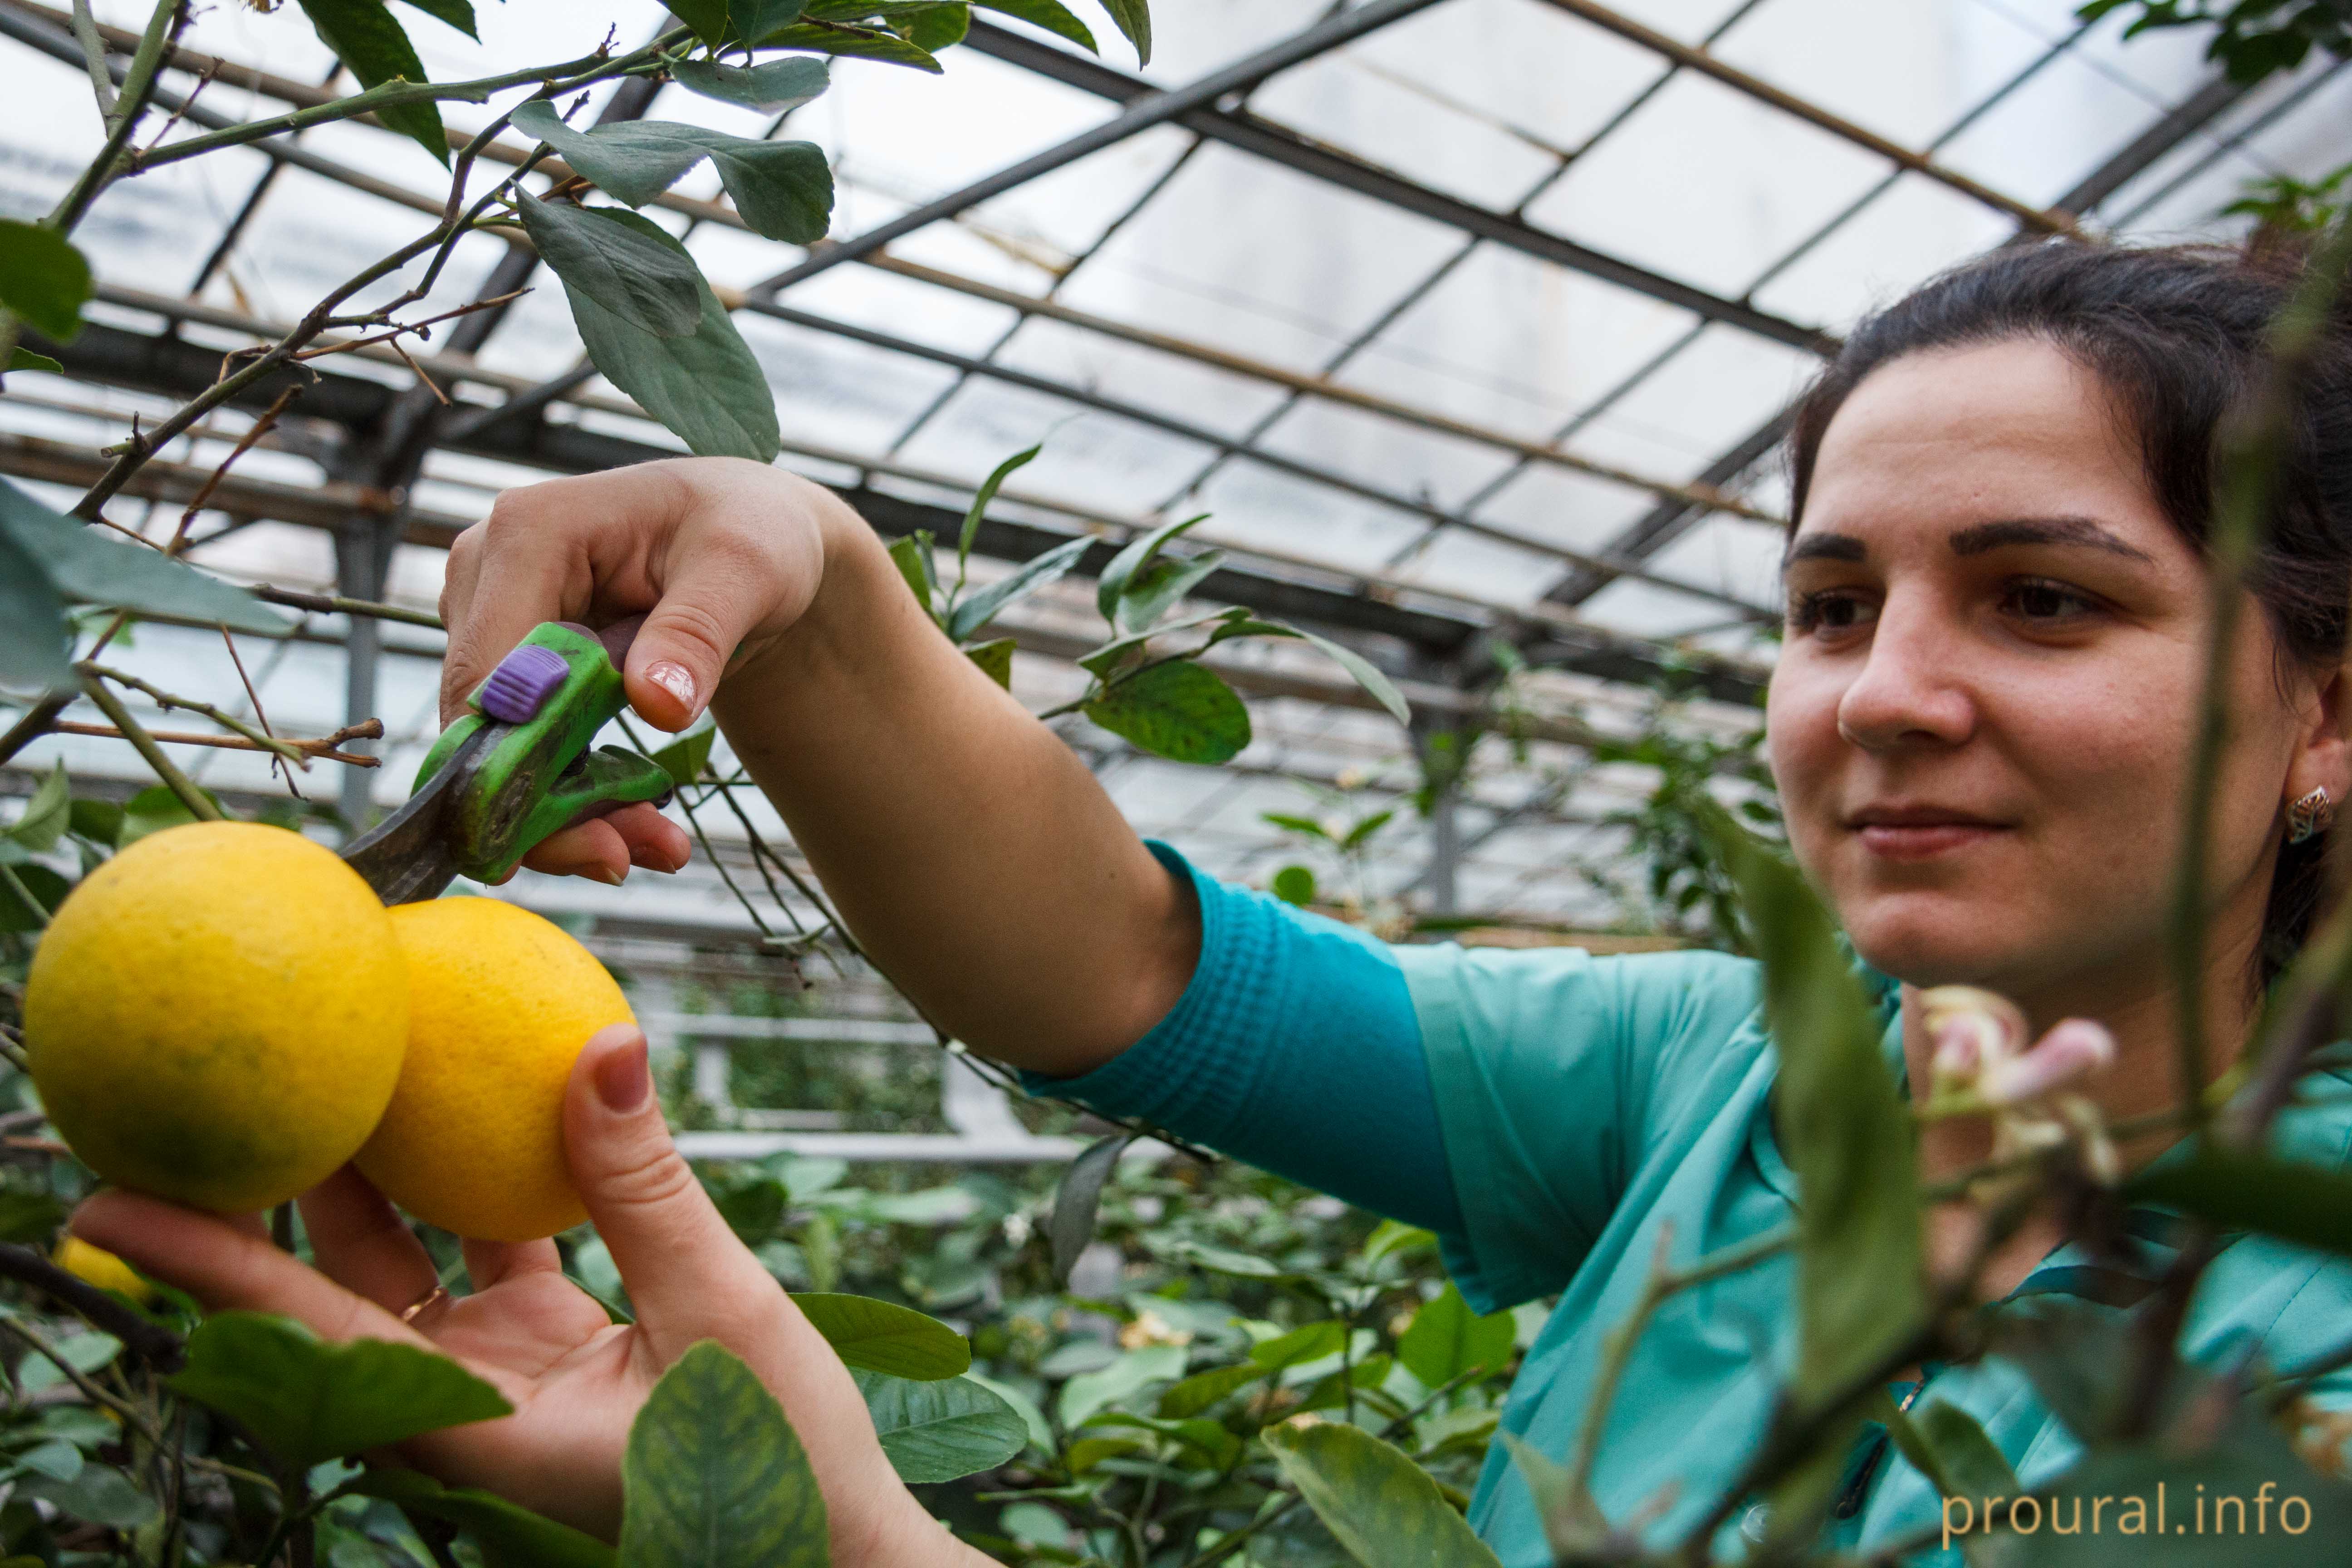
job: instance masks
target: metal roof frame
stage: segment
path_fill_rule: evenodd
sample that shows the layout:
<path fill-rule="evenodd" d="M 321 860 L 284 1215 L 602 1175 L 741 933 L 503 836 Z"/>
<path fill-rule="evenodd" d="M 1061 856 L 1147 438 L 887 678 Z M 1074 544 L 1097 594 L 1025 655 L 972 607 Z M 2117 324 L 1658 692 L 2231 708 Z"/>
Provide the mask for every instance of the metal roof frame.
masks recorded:
<path fill-rule="evenodd" d="M 1652 559 L 1701 521 L 1722 514 L 1771 525 L 1780 520 L 1738 491 L 1787 430 L 1785 408 L 1687 478 L 1647 475 L 1570 451 L 1566 444 L 1706 333 L 1734 332 L 1821 357 L 1839 348 L 1835 334 L 1757 305 L 1756 293 L 1904 178 L 1930 181 L 2018 222 L 2021 237 L 2063 232 L 2240 102 L 2243 90 L 2216 79 L 2189 95 L 2050 208 L 2021 201 L 1940 161 L 1952 139 L 2074 45 L 2087 27 L 2061 39 L 1923 149 L 1901 144 L 1727 62 L 1712 47 L 1769 0 L 1744 0 L 1691 45 L 1592 0 L 1529 0 L 1655 55 L 1661 73 L 1503 212 L 1436 190 L 1252 110 L 1246 97 L 1259 84 L 1442 5 L 1442 0 L 1364 0 L 1188 82 L 1167 88 L 1020 30 L 975 20 L 965 47 L 1116 105 L 1103 122 L 853 237 L 821 245 L 743 290 L 720 290 L 728 307 L 954 371 L 953 383 L 910 418 L 879 456 L 799 449 L 860 477 L 845 492 L 884 531 L 951 531 L 959 513 L 901 491 L 953 489 L 958 482 L 896 461 L 898 451 L 969 382 L 984 377 L 1202 446 L 1211 456 L 1160 511 L 1237 459 L 1422 521 L 1420 534 L 1375 572 L 1241 548 L 1202 594 L 1347 634 L 1404 674 L 1433 721 L 1475 725 L 1483 714 L 1481 637 L 1507 637 L 1536 662 L 1615 681 L 1652 684 L 1671 675 L 1723 701 L 1752 702 L 1762 679 L 1755 667 L 1602 628 L 1576 610 L 1610 584 L 1626 578 L 1727 608 L 1749 624 L 1774 618 L 1766 606 L 1659 572 Z M 1063 302 L 1066 268 L 1039 294 L 1001 287 L 889 254 L 890 243 L 1163 125 L 1191 132 L 1187 147 L 1076 255 L 1083 264 L 1210 142 L 1457 232 L 1463 242 L 1310 374 Z M 1890 172 L 1732 299 L 1531 224 L 1528 206 L 1682 72 L 1699 75 L 1890 163 Z M 466 320 L 425 363 L 472 394 L 449 410 L 423 391 L 329 370 L 305 395 L 299 412 L 341 432 L 327 484 L 306 498 L 257 480 L 224 485 L 218 495 L 231 529 L 256 516 L 334 529 L 342 543 L 344 592 L 375 598 L 394 542 L 441 542 L 457 521 L 410 509 L 401 496 L 436 449 L 568 473 L 673 454 L 670 448 L 590 428 L 560 411 L 626 412 L 625 401 L 584 391 L 592 368 L 538 382 L 486 370 L 468 357 L 498 329 L 498 311 Z M 1536 440 L 1340 383 L 1336 375 L 1481 247 L 1494 245 L 1690 313 L 1690 328 L 1571 416 L 1549 440 Z M 1279 389 L 1277 404 L 1236 437 L 1159 408 L 1002 363 L 1000 353 L 1034 320 Z M 1287 414 L 1310 399 L 1506 455 L 1509 460 L 1464 500 L 1445 505 L 1262 444 Z M 780 298 L 795 284 L 850 261 L 1013 312 L 990 345 L 971 353 L 821 314 Z M 58 354 L 72 374 L 106 385 L 184 395 L 211 383 L 213 353 L 179 339 L 182 323 L 257 332 L 268 324 L 115 288 L 114 302 L 165 318 L 157 334 L 98 323 Z M 1655 504 L 1598 548 L 1572 549 L 1480 514 L 1514 479 L 1537 465 L 1563 468 L 1653 496 Z M 1504 606 L 1414 584 L 1395 570 L 1448 533 L 1472 534 L 1557 562 L 1563 574 L 1534 606 Z M 977 549 L 1002 561 L 1024 561 L 1069 538 L 1038 515 L 1101 535 L 1080 570 L 1097 568 L 1119 542 L 1158 517 L 1108 518 L 1040 498 L 1007 495 L 982 525 Z M 251 145 L 270 161 L 209 250 L 194 287 L 202 289 L 288 165 L 402 206 L 437 216 L 444 204 L 278 136 Z M 63 11 L 29 0 L 0 0 L 0 34 L 78 67 Z M 332 96 L 317 87 L 180 49 L 173 64 L 300 106 Z M 1360 707 L 1364 699 L 1342 683 L 1244 671 L 1244 689 Z M 0 469 L 64 478 L 73 465 L 26 437 L 0 436 Z M 375 629 L 355 626 L 350 647 L 354 712 L 367 704 Z M 659 203 L 697 224 L 741 225 L 727 205 L 667 195 Z M 511 244 L 483 295 L 507 292 L 537 265 L 526 245 Z M 213 105 L 168 90 L 157 101 L 208 130 L 237 123 Z M 1444 896 L 1461 836 L 1438 826 L 1430 881 Z M 608 103 L 605 119 L 641 114 L 661 89 L 651 82 Z M 159 464 L 135 493 L 178 494 L 187 479 Z M 1023 646 L 1066 654 L 1055 635 L 1029 630 Z"/>

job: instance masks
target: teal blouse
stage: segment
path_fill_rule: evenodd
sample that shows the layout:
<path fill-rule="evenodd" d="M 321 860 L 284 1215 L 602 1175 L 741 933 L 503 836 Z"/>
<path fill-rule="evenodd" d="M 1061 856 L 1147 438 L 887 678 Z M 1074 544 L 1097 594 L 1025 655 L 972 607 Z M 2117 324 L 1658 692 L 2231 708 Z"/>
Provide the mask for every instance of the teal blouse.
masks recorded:
<path fill-rule="evenodd" d="M 1194 977 L 1176 1006 L 1143 1040 L 1091 1075 L 1034 1085 L 1116 1113 L 1135 1115 L 1369 1208 L 1436 1230 L 1452 1277 L 1482 1312 L 1558 1295 L 1507 1397 L 1500 1427 L 1558 1460 L 1566 1457 L 1591 1392 L 1607 1332 L 1630 1317 L 1664 1226 L 1677 1265 L 1762 1235 L 1790 1219 L 1797 1184 L 1776 1142 L 1768 1099 L 1777 1068 L 1759 1011 L 1759 971 L 1752 962 L 1705 951 L 1597 959 L 1579 950 L 1501 951 L 1382 944 L 1350 928 L 1194 873 L 1171 848 L 1152 846 L 1163 862 L 1192 881 L 1202 916 L 1203 947 Z M 1610 1417 L 1592 1479 L 1596 1500 L 1620 1523 L 1655 1509 L 1645 1533 L 1654 1547 L 1675 1542 L 1701 1519 L 1759 1438 L 1794 1359 L 1793 1261 L 1784 1255 L 1670 1300 L 1638 1342 Z M 2185 1332 L 2192 1358 L 2219 1363 L 2257 1341 L 2273 1364 L 2291 1365 L 2352 1337 L 2352 1265 L 2290 1244 L 2238 1237 L 2203 1277 Z M 2011 1363 L 1931 1368 L 1913 1412 L 1945 1400 L 1973 1415 L 2028 1487 L 2063 1472 L 2082 1450 Z M 1936 1523 L 1940 1501 L 1927 1479 L 1879 1443 L 1874 1427 L 1857 1443 L 1830 1542 L 1866 1547 Z M 1545 1568 L 1550 1561 L 1529 1494 L 1498 1443 L 1488 1456 L 1468 1516 L 1507 1568 Z M 2352 1153 L 2352 1069 L 2336 1066 L 2305 1080 L 2312 1094 L 2280 1118 L 2273 1146 L 2284 1156 L 2336 1168 Z M 2102 1278 L 2071 1243 L 2057 1249 L 2014 1292 L 2103 1299 Z M 1894 985 L 1876 978 L 1889 1066 L 1905 1073 Z M 2350 1372 L 2318 1385 L 2321 1404 L 2352 1405 Z M 2170 1255 L 2157 1228 L 2138 1241 L 2152 1270 Z M 1721 1544 L 1735 1555 L 1745 1514 L 1734 1513 Z M 1957 1566 L 1958 1554 L 1930 1552 L 1912 1561 Z"/>

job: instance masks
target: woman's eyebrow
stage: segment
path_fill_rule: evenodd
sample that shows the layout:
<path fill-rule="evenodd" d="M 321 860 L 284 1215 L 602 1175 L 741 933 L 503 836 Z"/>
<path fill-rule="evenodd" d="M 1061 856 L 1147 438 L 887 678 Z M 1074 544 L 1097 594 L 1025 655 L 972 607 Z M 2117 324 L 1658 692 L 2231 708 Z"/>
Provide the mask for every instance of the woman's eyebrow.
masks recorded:
<path fill-rule="evenodd" d="M 1864 541 L 1854 536 L 1828 532 L 1803 533 L 1792 538 L 1783 558 L 1783 568 L 1801 561 L 1814 559 L 1826 559 L 1845 562 L 1859 562 L 1867 558 L 1867 551 Z"/>
<path fill-rule="evenodd" d="M 2054 517 L 1996 521 L 1958 530 L 1950 536 L 1949 544 L 1955 555 L 1970 556 L 2010 546 L 2063 544 L 2089 546 L 2151 564 L 2156 558 L 2091 518 L 2080 517 Z"/>

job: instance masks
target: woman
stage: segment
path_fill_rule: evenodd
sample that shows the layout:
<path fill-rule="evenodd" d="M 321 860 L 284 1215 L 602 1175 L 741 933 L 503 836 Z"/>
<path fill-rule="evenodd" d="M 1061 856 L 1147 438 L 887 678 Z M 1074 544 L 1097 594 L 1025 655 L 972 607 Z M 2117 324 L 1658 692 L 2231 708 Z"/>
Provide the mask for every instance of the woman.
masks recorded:
<path fill-rule="evenodd" d="M 1563 1292 L 1506 1405 L 1503 1427 L 1560 1457 L 1591 1394 L 1602 1335 L 1625 1317 L 1663 1233 L 1682 1261 L 1783 1225 L 1794 1190 L 1766 1108 L 1774 1076 L 1751 963 L 1707 952 L 1633 958 L 1396 947 L 1191 873 L 1172 850 L 1140 845 L 1070 751 L 936 635 L 869 530 L 828 492 L 776 471 L 717 461 L 667 463 L 511 491 L 451 552 L 447 708 L 534 622 L 651 611 L 626 671 L 631 700 L 650 722 L 682 730 L 709 704 L 877 963 L 961 1039 L 1101 1108 L 1140 1115 L 1441 1235 L 1454 1278 L 1482 1310 Z M 2288 285 L 2220 254 L 2053 247 L 2005 252 L 1937 281 L 1863 326 L 1809 396 L 1796 427 L 1786 635 L 1767 727 L 1796 854 L 1870 966 L 1891 977 L 1885 1049 L 1916 1099 L 1931 1070 L 1918 988 L 1963 981 L 2013 997 L 2037 1033 L 2070 1016 L 2103 1020 L 2121 1043 L 2118 1065 L 2086 1088 L 2114 1121 L 2176 1101 L 2165 909 L 2210 610 L 2202 547 L 2216 424 L 2259 374 L 2262 333 Z M 477 1295 L 452 1303 L 384 1202 L 347 1172 L 304 1205 L 323 1276 L 226 1224 L 123 1194 L 85 1205 L 79 1232 L 215 1304 L 291 1311 L 331 1335 L 426 1336 L 500 1380 L 520 1414 L 415 1444 L 417 1462 L 603 1531 L 614 1527 L 622 1433 L 651 1378 L 695 1338 L 720 1338 L 774 1386 L 821 1468 L 841 1565 L 971 1563 L 890 1477 L 844 1372 L 714 1214 L 667 1142 L 634 1033 L 591 1041 L 567 1105 L 572 1160 L 643 1320 L 625 1331 L 561 1282 L 551 1244 L 467 1248 Z M 2326 807 L 2352 787 L 2342 655 L 2352 563 L 2352 347 L 2338 337 L 2321 357 L 2283 482 L 2284 513 L 2229 664 L 2231 726 L 2212 837 L 2206 1028 L 2210 1072 L 2242 1053 L 2261 981 L 2309 923 Z M 1702 1517 L 1766 1423 L 1792 1328 L 1785 1257 L 1670 1300 L 1637 1347 L 1592 1479 L 1602 1508 L 1669 1541 Z M 2333 1343 L 2352 1321 L 2352 1270 L 2254 1238 L 2214 1265 L 2185 1331 L 2195 1354 L 2255 1337 L 2281 1363 Z M 1934 1373 L 1926 1393 L 1973 1413 L 2030 1484 L 2056 1474 L 2077 1450 L 2011 1366 L 1997 1362 Z M 642 808 L 550 839 L 536 863 L 606 879 L 685 863 L 682 832 Z M 1842 1542 L 1885 1540 L 1937 1519 L 1933 1489 L 1905 1463 L 1857 1460 L 1829 1529 Z M 1529 1497 L 1496 1450 L 1471 1517 L 1511 1568 L 1549 1562 Z M 2066 1290 L 2084 1276 L 2045 1217 L 1992 1258 L 1991 1293 Z M 2338 1163 L 2352 1124 L 2342 1098 L 2289 1110 L 2277 1136 L 2299 1158 Z M 1932 1125 L 1921 1146 L 1929 1182 L 1982 1161 L 1990 1130 L 1968 1121 Z M 1969 1216 L 1938 1213 L 1935 1237 L 1948 1254 Z"/>

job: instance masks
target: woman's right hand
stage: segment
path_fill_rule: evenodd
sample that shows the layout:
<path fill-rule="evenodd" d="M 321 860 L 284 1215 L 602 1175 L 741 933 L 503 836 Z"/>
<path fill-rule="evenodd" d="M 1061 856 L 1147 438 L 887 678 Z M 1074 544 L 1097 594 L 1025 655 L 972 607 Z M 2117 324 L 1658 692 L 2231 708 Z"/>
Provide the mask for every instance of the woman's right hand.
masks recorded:
<path fill-rule="evenodd" d="M 681 731 L 713 709 L 739 763 L 771 803 L 859 948 L 940 1027 L 998 1060 L 1066 1078 L 1093 1069 L 1136 1040 L 1172 1007 L 1192 975 L 1201 936 L 1191 890 L 1152 858 L 1079 757 L 939 630 L 875 532 L 836 495 L 785 471 L 730 458 L 662 460 L 512 490 L 452 548 L 442 609 L 450 637 L 442 697 L 447 714 L 537 623 L 564 618 L 598 626 L 644 613 L 623 673 L 629 704 L 653 727 Z M 691 843 L 682 826 L 640 805 L 551 837 L 525 863 L 618 883 L 632 864 L 670 872 L 685 866 Z"/>
<path fill-rule="evenodd" d="M 488 519 L 463 532 L 450 549 L 440 611 L 450 634 L 440 699 L 444 723 L 463 710 L 466 697 L 534 626 L 551 619 L 603 625 L 639 612 L 647 615 L 622 671 L 629 704 L 646 722 L 663 731 L 682 731 L 701 717 L 726 670 L 766 648 L 804 615 L 823 581 L 830 538 L 861 522 L 828 490 L 787 471 L 739 459 L 687 458 L 548 481 L 501 493 Z M 532 868 L 618 882 L 633 864 L 669 872 L 684 865 L 689 849 L 686 832 L 650 806 L 634 806 L 551 837 L 526 858 Z"/>

